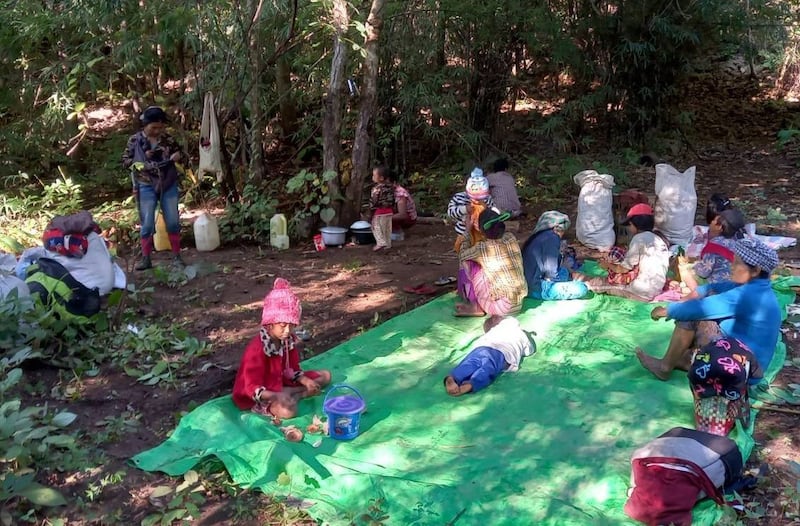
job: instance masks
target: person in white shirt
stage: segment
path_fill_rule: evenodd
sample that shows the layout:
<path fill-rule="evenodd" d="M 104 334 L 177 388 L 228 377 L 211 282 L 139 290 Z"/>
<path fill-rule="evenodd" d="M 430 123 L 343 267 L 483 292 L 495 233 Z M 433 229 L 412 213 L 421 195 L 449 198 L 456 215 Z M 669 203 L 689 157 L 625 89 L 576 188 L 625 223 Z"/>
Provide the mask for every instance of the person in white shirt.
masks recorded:
<path fill-rule="evenodd" d="M 475 341 L 473 349 L 451 372 L 444 380 L 445 390 L 452 396 L 460 396 L 464 394 L 477 392 L 487 387 L 501 374 L 506 371 L 517 371 L 524 356 L 530 356 L 537 350 L 532 336 L 521 328 L 518 321 L 513 317 L 492 316 L 484 322 L 485 334 Z"/>
<path fill-rule="evenodd" d="M 633 235 L 628 249 L 623 260 L 617 264 L 608 258 L 600 262 L 600 266 L 606 270 L 621 274 L 637 269 L 639 274 L 628 284 L 609 284 L 605 278 L 587 279 L 587 285 L 593 292 L 618 296 L 640 301 L 650 302 L 662 292 L 666 283 L 670 260 L 669 247 L 663 236 L 654 230 L 654 217 L 653 210 L 648 204 L 638 203 L 631 208 L 624 223 Z"/>

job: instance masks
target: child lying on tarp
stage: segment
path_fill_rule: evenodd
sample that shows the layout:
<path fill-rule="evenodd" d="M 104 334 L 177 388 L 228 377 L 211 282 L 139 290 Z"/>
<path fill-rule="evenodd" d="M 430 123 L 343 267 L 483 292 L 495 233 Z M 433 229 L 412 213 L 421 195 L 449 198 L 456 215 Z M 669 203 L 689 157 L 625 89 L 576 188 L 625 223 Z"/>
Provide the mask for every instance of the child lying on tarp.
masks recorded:
<path fill-rule="evenodd" d="M 233 387 L 233 401 L 241 410 L 249 410 L 274 419 L 291 418 L 297 415 L 297 403 L 299 399 L 318 394 L 322 388 L 331 382 L 331 374 L 328 370 L 302 371 L 299 362 L 299 339 L 292 332 L 299 323 L 301 312 L 300 301 L 291 290 L 289 282 L 282 278 L 276 278 L 272 291 L 264 299 L 260 332 L 249 343 L 244 353 Z"/>
<path fill-rule="evenodd" d="M 484 322 L 485 334 L 476 341 L 473 349 L 444 380 L 445 390 L 452 396 L 460 396 L 467 393 L 480 391 L 492 383 L 504 371 L 517 371 L 523 356 L 531 356 L 536 350 L 535 342 L 528 332 L 523 330 L 515 318 L 499 316 L 492 316 Z"/>

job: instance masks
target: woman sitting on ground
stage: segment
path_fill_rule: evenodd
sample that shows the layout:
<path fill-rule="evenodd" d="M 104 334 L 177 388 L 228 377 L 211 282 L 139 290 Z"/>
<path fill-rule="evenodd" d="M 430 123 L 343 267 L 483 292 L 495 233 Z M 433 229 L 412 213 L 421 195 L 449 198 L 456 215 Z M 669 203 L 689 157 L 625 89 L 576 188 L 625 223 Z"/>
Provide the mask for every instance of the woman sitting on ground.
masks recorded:
<path fill-rule="evenodd" d="M 687 370 L 690 364 L 692 350 L 724 337 L 738 339 L 753 352 L 762 371 L 768 369 L 778 341 L 781 318 L 780 307 L 771 285 L 770 274 L 778 265 L 777 253 L 760 241 L 750 238 L 737 240 L 734 246 L 735 259 L 731 269 L 731 280 L 698 287 L 696 291 L 699 298 L 670 304 L 666 307 L 657 307 L 650 313 L 653 320 L 665 318 L 677 321 L 667 350 L 663 358 L 658 359 L 647 354 L 640 348 L 636 349 L 637 356 L 643 366 L 661 380 L 667 380 L 674 369 Z"/>
<path fill-rule="evenodd" d="M 528 294 L 531 298 L 550 300 L 579 298 L 585 296 L 588 290 L 584 282 L 577 281 L 571 281 L 570 271 L 562 265 L 562 238 L 564 234 L 570 227 L 570 221 L 567 215 L 557 211 L 546 211 L 540 217 L 531 235 L 522 248 L 525 279 L 528 287 Z"/>
<path fill-rule="evenodd" d="M 508 172 L 509 164 L 508 160 L 504 158 L 500 158 L 493 163 L 492 172 L 487 177 L 489 184 L 490 191 L 496 207 L 503 211 L 509 212 L 512 218 L 516 218 L 522 214 L 522 209 L 516 188 L 516 182 L 513 176 Z"/>
<path fill-rule="evenodd" d="M 482 316 L 486 314 L 494 316 L 502 316 L 520 311 L 523 300 L 527 293 L 527 288 L 524 276 L 520 248 L 513 234 L 505 232 L 504 220 L 508 218 L 508 214 L 500 214 L 488 208 L 479 215 L 477 225 L 473 225 L 467 215 L 467 231 L 472 233 L 467 237 L 473 243 L 463 242 L 459 252 L 460 266 L 458 280 L 458 289 L 460 296 L 468 303 L 457 303 L 455 316 Z"/>
<path fill-rule="evenodd" d="M 403 239 L 405 230 L 415 225 L 418 217 L 415 203 L 409 191 L 398 183 L 398 176 L 394 172 L 389 170 L 385 167 L 378 167 L 384 169 L 390 182 L 394 186 L 395 206 L 395 211 L 392 217 L 392 234 L 396 236 L 399 241 Z"/>
<path fill-rule="evenodd" d="M 606 278 L 587 279 L 588 288 L 595 292 L 623 297 L 640 301 L 650 302 L 663 291 L 666 282 L 670 259 L 669 246 L 663 237 L 654 231 L 654 216 L 652 206 L 640 202 L 631 208 L 623 225 L 627 226 L 632 235 L 630 243 L 623 260 L 618 263 L 607 257 L 600 262 L 600 266 L 610 272 L 623 275 L 635 269 L 637 270 L 636 276 L 627 284 L 610 284 Z"/>

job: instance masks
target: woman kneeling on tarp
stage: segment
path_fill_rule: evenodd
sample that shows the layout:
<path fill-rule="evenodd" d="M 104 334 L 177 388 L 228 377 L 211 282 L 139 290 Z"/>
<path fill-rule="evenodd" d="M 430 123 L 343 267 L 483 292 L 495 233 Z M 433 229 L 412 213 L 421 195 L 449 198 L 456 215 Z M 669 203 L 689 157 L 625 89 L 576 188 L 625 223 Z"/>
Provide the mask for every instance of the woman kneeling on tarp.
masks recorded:
<path fill-rule="evenodd" d="M 570 226 L 570 221 L 567 215 L 557 211 L 546 211 L 540 217 L 531 235 L 522 248 L 525 279 L 527 283 L 529 296 L 536 299 L 552 300 L 581 298 L 589 292 L 585 282 L 570 280 L 570 271 L 562 265 L 561 239 Z"/>
<path fill-rule="evenodd" d="M 522 259 L 518 243 L 513 234 L 505 232 L 505 225 L 503 221 L 510 216 L 506 213 L 502 215 L 488 208 L 479 215 L 477 225 L 468 224 L 467 229 L 471 234 L 468 239 L 474 240 L 472 245 L 463 244 L 459 252 L 460 266 L 458 280 L 459 295 L 469 303 L 456 303 L 456 316 L 482 316 L 486 314 L 494 316 L 502 316 L 520 311 L 527 289 L 522 266 Z"/>
<path fill-rule="evenodd" d="M 731 280 L 697 287 L 696 291 L 699 298 L 658 307 L 652 310 L 651 317 L 654 321 L 663 318 L 677 320 L 665 357 L 660 359 L 647 355 L 641 348 L 636 349 L 637 356 L 643 366 L 661 380 L 668 379 L 673 369 L 688 370 L 691 358 L 691 350 L 725 337 L 738 339 L 753 352 L 761 369 L 768 370 L 778 340 L 781 318 L 781 313 L 777 298 L 771 286 L 770 274 L 778 265 L 777 253 L 760 241 L 750 238 L 736 240 L 734 247 L 735 258 L 731 268 Z M 750 377 L 752 383 L 760 378 L 754 375 Z"/>

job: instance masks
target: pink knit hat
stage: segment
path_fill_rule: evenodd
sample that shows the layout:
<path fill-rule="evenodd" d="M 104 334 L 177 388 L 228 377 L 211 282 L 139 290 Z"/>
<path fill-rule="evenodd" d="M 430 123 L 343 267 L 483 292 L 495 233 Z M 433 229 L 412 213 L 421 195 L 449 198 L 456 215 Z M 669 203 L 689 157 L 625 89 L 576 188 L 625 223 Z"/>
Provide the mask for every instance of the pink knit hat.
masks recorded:
<path fill-rule="evenodd" d="M 290 323 L 298 326 L 302 310 L 299 299 L 291 290 L 289 282 L 282 278 L 276 278 L 272 290 L 266 295 L 264 299 L 261 324 L 264 326 L 275 323 Z"/>

